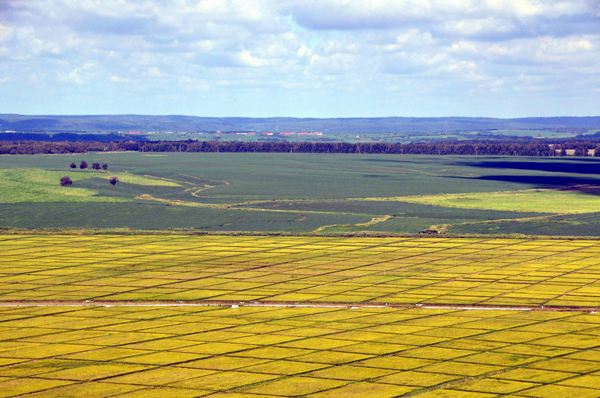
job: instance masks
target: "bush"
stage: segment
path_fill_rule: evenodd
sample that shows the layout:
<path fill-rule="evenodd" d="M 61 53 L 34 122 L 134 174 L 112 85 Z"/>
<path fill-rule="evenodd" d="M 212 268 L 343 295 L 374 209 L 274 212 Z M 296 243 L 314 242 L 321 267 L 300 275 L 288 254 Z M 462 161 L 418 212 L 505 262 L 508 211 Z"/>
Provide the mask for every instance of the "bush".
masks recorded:
<path fill-rule="evenodd" d="M 70 164 L 70 168 L 75 169 L 77 167 L 75 162 L 73 162 Z"/>
<path fill-rule="evenodd" d="M 116 183 L 119 181 L 118 177 L 111 177 L 109 181 L 110 181 L 110 182 L 113 186 L 117 184 Z"/>
<path fill-rule="evenodd" d="M 93 163 L 92 165 L 92 169 L 96 170 L 100 170 L 101 168 L 100 164 L 98 163 Z"/>
<path fill-rule="evenodd" d="M 79 165 L 80 169 L 86 169 L 88 166 L 87 162 L 83 161 L 81 161 L 80 166 Z"/>
<path fill-rule="evenodd" d="M 106 164 L 102 164 L 102 169 L 106 171 L 108 169 L 108 165 L 105 163 Z"/>
<path fill-rule="evenodd" d="M 64 187 L 70 186 L 72 185 L 72 181 L 69 176 L 65 176 L 60 179 L 60 185 Z"/>

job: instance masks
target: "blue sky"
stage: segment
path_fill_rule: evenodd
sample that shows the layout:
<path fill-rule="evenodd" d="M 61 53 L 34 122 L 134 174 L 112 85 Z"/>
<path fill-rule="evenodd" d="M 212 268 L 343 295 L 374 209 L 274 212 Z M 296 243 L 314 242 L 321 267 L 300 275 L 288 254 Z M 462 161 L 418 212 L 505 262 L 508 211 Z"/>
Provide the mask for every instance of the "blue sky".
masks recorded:
<path fill-rule="evenodd" d="M 600 115 L 600 0 L 134 0 L 0 0 L 0 113 L 47 114 L 179 114 L 203 116 L 294 117 L 445 116 L 477 116 L 504 117 L 575 115 Z"/>

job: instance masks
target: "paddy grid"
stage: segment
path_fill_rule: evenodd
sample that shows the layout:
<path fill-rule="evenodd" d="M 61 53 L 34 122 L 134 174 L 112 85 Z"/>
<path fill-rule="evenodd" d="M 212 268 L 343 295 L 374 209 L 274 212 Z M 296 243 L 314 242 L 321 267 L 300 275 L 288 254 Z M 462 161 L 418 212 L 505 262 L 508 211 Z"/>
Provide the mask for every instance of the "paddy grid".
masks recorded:
<path fill-rule="evenodd" d="M 501 396 L 539 398 L 554 397 L 600 397 L 600 305 L 597 296 L 600 285 L 600 240 L 405 238 L 141 235 L 1 235 L 0 244 L 0 397 L 218 397 L 243 398 L 304 397 L 437 397 L 480 398 Z M 393 308 L 395 303 L 413 308 Z"/>
<path fill-rule="evenodd" d="M 501 396 L 524 397 L 600 397 L 600 315 L 568 312 L 464 310 L 385 309 L 363 308 L 352 309 L 246 307 L 21 307 L 0 307 L 0 397 L 230 397 L 263 398 L 304 396 L 311 397 L 366 397 L 381 398 L 402 396 L 479 398 Z"/>
<path fill-rule="evenodd" d="M 366 303 L 504 306 L 541 306 L 600 307 L 600 240 L 478 239 L 426 238 L 338 238 L 316 237 L 132 235 L 128 236 L 0 235 L 0 302 L 21 301 L 210 301 L 220 302 L 243 301 L 297 303 Z"/>

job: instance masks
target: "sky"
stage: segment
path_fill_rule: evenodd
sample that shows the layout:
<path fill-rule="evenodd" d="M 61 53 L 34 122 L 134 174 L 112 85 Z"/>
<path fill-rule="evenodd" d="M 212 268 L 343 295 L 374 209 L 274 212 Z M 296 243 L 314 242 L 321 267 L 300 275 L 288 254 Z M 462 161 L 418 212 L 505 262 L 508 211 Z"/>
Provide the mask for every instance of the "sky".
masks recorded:
<path fill-rule="evenodd" d="M 600 0 L 0 0 L 0 113 L 43 114 L 134 114 L 266 117 L 368 117 L 391 116 L 430 117 L 455 116 L 515 117 L 600 115 Z"/>

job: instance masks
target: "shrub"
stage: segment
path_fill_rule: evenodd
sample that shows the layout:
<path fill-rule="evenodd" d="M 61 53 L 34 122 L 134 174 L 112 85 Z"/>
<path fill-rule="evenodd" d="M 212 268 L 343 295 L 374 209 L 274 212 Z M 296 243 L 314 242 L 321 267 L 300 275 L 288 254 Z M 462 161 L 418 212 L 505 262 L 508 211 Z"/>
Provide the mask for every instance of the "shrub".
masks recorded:
<path fill-rule="evenodd" d="M 65 176 L 60 179 L 60 185 L 64 187 L 70 186 L 72 185 L 72 181 L 69 176 Z"/>
<path fill-rule="evenodd" d="M 113 186 L 117 184 L 116 183 L 119 181 L 118 177 L 111 177 L 109 181 L 110 181 L 110 182 Z"/>
<path fill-rule="evenodd" d="M 80 169 L 86 169 L 88 166 L 87 162 L 83 161 L 81 161 L 80 166 L 79 165 Z"/>
<path fill-rule="evenodd" d="M 96 170 L 100 170 L 101 168 L 100 164 L 98 163 L 93 163 L 92 165 L 92 169 Z"/>
<path fill-rule="evenodd" d="M 70 168 L 75 169 L 77 167 L 75 162 L 73 162 L 70 164 Z"/>
<path fill-rule="evenodd" d="M 108 169 L 108 165 L 105 163 L 106 164 L 102 164 L 102 169 L 106 171 Z"/>

